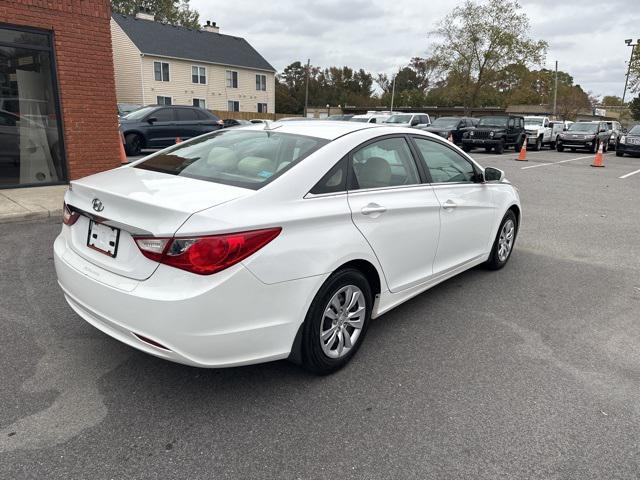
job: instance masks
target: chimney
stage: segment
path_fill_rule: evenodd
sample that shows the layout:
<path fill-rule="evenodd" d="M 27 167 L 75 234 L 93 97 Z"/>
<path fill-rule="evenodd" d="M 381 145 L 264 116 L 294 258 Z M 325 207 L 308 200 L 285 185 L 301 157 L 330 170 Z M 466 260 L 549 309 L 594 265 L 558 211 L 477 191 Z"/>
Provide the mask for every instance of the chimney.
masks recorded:
<path fill-rule="evenodd" d="M 205 31 L 215 33 L 219 33 L 219 28 L 216 24 L 216 22 L 212 22 L 208 19 L 205 26 L 204 24 L 202 28 Z"/>
<path fill-rule="evenodd" d="M 145 8 L 141 6 L 135 16 L 136 19 L 146 20 L 150 21 L 154 21 L 155 19 L 154 15 L 152 14 L 150 9 L 146 8 Z"/>

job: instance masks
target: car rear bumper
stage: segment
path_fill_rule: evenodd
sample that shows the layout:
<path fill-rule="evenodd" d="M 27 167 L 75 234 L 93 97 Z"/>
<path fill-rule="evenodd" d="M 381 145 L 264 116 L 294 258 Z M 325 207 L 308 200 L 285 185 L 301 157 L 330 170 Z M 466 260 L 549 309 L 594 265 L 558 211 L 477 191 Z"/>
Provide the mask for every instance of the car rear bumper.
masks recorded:
<path fill-rule="evenodd" d="M 58 281 L 71 308 L 88 323 L 121 342 L 153 355 L 176 362 L 201 367 L 228 367 L 288 358 L 295 337 L 314 295 L 326 276 L 312 277 L 269 285 L 262 283 L 241 263 L 212 276 L 200 276 L 163 265 L 147 280 L 137 281 L 122 277 L 122 283 L 113 282 L 114 275 L 88 262 L 68 247 L 65 237 L 62 233 L 54 242 L 54 258 Z M 99 281 L 91 271 L 108 278 L 108 282 Z"/>

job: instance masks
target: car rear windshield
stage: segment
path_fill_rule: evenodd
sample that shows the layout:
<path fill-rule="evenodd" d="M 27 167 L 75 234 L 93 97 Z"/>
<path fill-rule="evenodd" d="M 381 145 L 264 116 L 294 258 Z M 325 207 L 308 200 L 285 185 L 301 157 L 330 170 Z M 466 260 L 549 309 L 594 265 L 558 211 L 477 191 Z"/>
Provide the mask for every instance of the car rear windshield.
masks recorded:
<path fill-rule="evenodd" d="M 281 175 L 303 159 L 327 143 L 329 140 L 306 136 L 282 133 L 266 130 L 252 130 L 224 129 L 172 148 L 164 153 L 152 157 L 134 166 L 143 169 L 257 190 Z"/>
<path fill-rule="evenodd" d="M 496 116 L 488 116 L 486 117 L 482 117 L 479 119 L 478 126 L 487 126 L 506 127 L 508 121 L 508 117 Z"/>
<path fill-rule="evenodd" d="M 568 130 L 574 132 L 588 132 L 590 133 L 597 132 L 598 128 L 598 124 L 588 123 L 574 123 L 569 126 Z"/>
<path fill-rule="evenodd" d="M 129 120 L 137 120 L 141 119 L 154 110 L 157 107 L 143 107 L 139 109 L 131 112 L 123 116 L 122 118 Z"/>

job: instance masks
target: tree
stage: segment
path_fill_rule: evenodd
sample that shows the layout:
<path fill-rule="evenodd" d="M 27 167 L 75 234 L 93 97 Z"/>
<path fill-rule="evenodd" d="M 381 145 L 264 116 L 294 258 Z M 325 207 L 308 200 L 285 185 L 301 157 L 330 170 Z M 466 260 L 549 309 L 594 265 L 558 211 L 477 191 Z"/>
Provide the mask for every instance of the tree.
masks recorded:
<path fill-rule="evenodd" d="M 558 85 L 557 112 L 564 120 L 573 120 L 582 109 L 590 109 L 591 105 L 589 95 L 583 91 L 580 85 L 569 86 L 565 85 Z"/>
<path fill-rule="evenodd" d="M 477 3 L 473 0 L 467 0 L 464 4 L 453 9 L 437 26 L 431 35 L 439 39 L 434 45 L 432 60 L 446 76 L 456 78 L 461 84 L 462 103 L 467 108 L 479 106 L 484 89 L 491 88 L 491 84 L 496 81 L 498 74 L 509 64 L 534 65 L 541 64 L 546 54 L 547 42 L 531 40 L 526 33 L 529 29 L 529 22 L 525 13 L 521 13 L 521 7 L 516 0 L 490 0 L 485 3 Z"/>
<path fill-rule="evenodd" d="M 134 15 L 142 9 L 147 9 L 155 16 L 156 20 L 174 25 L 178 25 L 194 29 L 200 29 L 199 13 L 197 11 L 190 9 L 189 0 L 111 0 L 111 7 L 114 12 L 126 15 Z"/>
<path fill-rule="evenodd" d="M 623 105 L 621 97 L 615 96 L 604 96 L 602 99 L 601 104 L 604 106 L 623 106 Z"/>
<path fill-rule="evenodd" d="M 630 102 L 629 103 L 629 109 L 633 120 L 640 121 L 640 96 L 638 96 Z"/>
<path fill-rule="evenodd" d="M 628 86 L 630 92 L 634 92 L 636 93 L 640 92 L 640 46 L 635 46 L 633 52 L 631 59 L 631 64 L 629 69 L 629 73 Z"/>

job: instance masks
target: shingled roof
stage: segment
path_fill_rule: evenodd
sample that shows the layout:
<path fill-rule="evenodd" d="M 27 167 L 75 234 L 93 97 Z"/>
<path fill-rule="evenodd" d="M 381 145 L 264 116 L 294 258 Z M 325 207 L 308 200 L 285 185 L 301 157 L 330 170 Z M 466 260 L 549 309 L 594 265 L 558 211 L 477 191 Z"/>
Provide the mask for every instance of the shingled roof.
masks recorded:
<path fill-rule="evenodd" d="M 232 66 L 271 71 L 276 71 L 244 38 L 182 27 L 113 13 L 112 17 L 142 53 L 146 54 Z"/>

